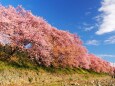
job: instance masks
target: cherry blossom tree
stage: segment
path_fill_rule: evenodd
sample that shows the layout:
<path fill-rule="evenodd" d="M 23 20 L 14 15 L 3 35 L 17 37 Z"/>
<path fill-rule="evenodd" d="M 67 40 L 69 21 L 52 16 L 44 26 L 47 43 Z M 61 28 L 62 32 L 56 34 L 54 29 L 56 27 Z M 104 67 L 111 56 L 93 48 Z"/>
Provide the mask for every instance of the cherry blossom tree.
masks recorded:
<path fill-rule="evenodd" d="M 91 69 L 97 72 L 109 72 L 113 69 L 112 68 L 109 63 L 99 58 L 94 55 L 90 54 L 88 54 L 87 50 L 82 44 L 82 42 L 78 36 L 74 34 L 72 34 L 66 31 L 60 30 L 59 30 L 56 28 L 47 23 L 43 18 L 34 15 L 29 11 L 27 11 L 20 6 L 19 6 L 16 8 L 9 6 L 8 7 L 0 6 L 0 43 L 6 45 L 4 44 L 8 44 L 13 47 L 17 47 L 18 45 L 19 50 L 26 51 L 27 51 L 30 57 L 35 59 L 38 64 L 41 65 L 59 67 L 76 67 L 76 68 L 80 67 L 86 69 Z"/>
<path fill-rule="evenodd" d="M 89 54 L 90 62 L 91 62 L 90 66 L 90 70 L 91 69 L 97 72 L 103 72 L 112 74 L 113 73 L 113 69 L 114 69 L 111 65 L 110 67 L 110 63 L 105 61 L 105 60 L 102 59 L 92 54 Z"/>

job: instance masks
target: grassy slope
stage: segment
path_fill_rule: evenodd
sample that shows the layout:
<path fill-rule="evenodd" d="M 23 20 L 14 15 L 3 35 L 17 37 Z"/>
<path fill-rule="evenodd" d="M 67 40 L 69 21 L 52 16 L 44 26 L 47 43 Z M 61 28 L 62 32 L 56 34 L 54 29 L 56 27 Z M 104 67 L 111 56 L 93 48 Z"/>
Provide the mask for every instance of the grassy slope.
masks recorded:
<path fill-rule="evenodd" d="M 77 69 L 55 69 L 40 67 L 35 68 L 37 69 L 27 68 L 21 68 L 5 63 L 7 62 L 0 61 L 0 85 L 3 86 L 3 85 L 8 86 L 62 86 L 66 85 L 64 86 L 69 86 L 77 84 L 80 84 L 80 86 L 84 85 L 82 84 L 86 84 L 90 83 L 89 84 L 88 86 L 94 86 L 88 81 L 98 80 L 96 79 L 100 80 L 104 78 L 109 79 L 110 77 L 108 75 L 104 74 L 98 74 L 94 72 L 91 73 L 85 70 L 79 69 L 81 70 Z"/>
<path fill-rule="evenodd" d="M 61 68 L 57 68 L 59 69 L 49 67 L 49 68 L 41 66 L 38 66 L 33 60 L 33 62 L 28 58 L 26 53 L 20 52 L 16 52 L 11 56 L 8 58 L 7 58 L 9 55 L 10 54 L 2 50 L 0 50 L 0 86 L 99 86 L 97 85 L 93 85 L 94 83 L 97 84 L 101 83 L 108 84 L 113 84 L 113 81 L 109 75 L 105 74 L 101 74 L 91 71 L 86 70 L 79 68 L 80 69 Z M 105 86 L 110 86 L 108 85 L 102 85 Z M 111 82 L 111 83 L 108 82 L 112 81 Z M 102 82 L 99 82 L 100 81 Z"/>

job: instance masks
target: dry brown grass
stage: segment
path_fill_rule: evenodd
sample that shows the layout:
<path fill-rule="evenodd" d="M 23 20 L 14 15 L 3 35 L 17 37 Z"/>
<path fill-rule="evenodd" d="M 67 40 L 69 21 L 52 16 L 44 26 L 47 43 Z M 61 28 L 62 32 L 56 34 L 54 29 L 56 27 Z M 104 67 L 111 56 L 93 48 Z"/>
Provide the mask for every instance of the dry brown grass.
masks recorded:
<path fill-rule="evenodd" d="M 115 86 L 115 80 L 113 79 L 111 79 L 111 77 L 107 75 L 102 75 L 98 76 L 100 75 L 86 74 L 77 74 L 79 73 L 73 74 L 58 74 L 52 73 L 54 74 L 44 71 L 46 70 L 40 69 L 39 71 L 27 69 L 15 69 L 11 67 L 12 68 L 8 69 L 7 68 L 3 70 L 0 70 L 0 86 Z"/>

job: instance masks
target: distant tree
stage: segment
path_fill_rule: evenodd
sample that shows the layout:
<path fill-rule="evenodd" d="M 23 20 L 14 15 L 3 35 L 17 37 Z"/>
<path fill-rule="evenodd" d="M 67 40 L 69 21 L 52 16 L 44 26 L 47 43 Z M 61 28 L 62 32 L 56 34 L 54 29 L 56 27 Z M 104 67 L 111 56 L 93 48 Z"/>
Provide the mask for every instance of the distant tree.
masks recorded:
<path fill-rule="evenodd" d="M 95 71 L 98 72 L 110 73 L 111 75 L 113 72 L 113 68 L 114 67 L 110 66 L 110 63 L 105 61 L 105 60 L 102 59 L 92 54 L 89 54 L 90 60 L 91 61 L 90 68 Z"/>

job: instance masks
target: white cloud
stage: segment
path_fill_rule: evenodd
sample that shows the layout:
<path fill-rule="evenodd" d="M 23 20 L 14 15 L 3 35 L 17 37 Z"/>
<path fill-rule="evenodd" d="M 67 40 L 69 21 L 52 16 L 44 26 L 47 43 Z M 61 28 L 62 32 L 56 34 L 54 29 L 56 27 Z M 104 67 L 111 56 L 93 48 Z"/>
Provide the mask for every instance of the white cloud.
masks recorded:
<path fill-rule="evenodd" d="M 97 40 L 89 40 L 85 43 L 88 45 L 99 45 L 99 41 Z"/>
<path fill-rule="evenodd" d="M 99 26 L 96 22 L 96 24 L 89 24 L 84 22 L 83 25 L 82 29 L 83 27 L 84 29 L 84 31 L 90 31 L 98 27 Z"/>
<path fill-rule="evenodd" d="M 83 26 L 89 26 L 89 24 L 85 22 L 83 22 Z"/>
<path fill-rule="evenodd" d="M 112 36 L 103 42 L 107 43 L 105 44 L 115 44 L 115 36 Z"/>
<path fill-rule="evenodd" d="M 101 23 L 99 27 L 99 30 L 95 33 L 98 35 L 100 35 L 111 32 L 115 32 L 115 0 L 103 0 L 102 3 L 102 5 L 100 9 L 99 7 L 99 11 L 103 13 L 99 16 L 98 15 L 98 20 L 101 20 L 99 22 Z"/>
<path fill-rule="evenodd" d="M 92 26 L 89 26 L 91 27 L 87 27 L 86 26 L 85 31 L 90 31 L 96 27 Z"/>
<path fill-rule="evenodd" d="M 101 55 L 96 55 L 102 58 L 107 58 L 105 57 L 111 58 L 115 58 L 115 55 L 105 54 L 99 54 Z"/>

